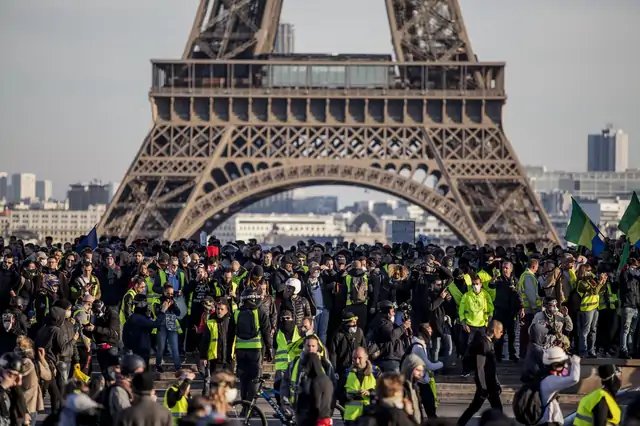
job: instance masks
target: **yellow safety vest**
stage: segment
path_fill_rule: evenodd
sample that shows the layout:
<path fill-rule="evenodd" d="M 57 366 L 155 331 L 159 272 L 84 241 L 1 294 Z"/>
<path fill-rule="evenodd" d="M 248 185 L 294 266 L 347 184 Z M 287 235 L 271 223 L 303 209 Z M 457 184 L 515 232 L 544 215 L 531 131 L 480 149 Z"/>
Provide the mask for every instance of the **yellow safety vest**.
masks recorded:
<path fill-rule="evenodd" d="M 186 396 L 182 396 L 176 403 L 173 407 L 169 407 L 167 402 L 168 398 L 167 398 L 169 389 L 178 392 L 178 385 L 171 385 L 165 392 L 163 402 L 163 406 L 169 410 L 173 418 L 173 422 L 176 426 L 178 424 L 180 419 L 187 413 L 188 409 L 188 401 Z"/>
<path fill-rule="evenodd" d="M 524 287 L 525 279 L 528 276 L 533 278 L 536 283 L 536 286 L 538 282 L 535 274 L 528 269 L 526 269 L 522 274 L 519 279 L 518 284 L 518 291 L 520 295 L 522 302 L 523 308 L 527 309 L 531 308 L 527 297 L 525 293 Z M 542 305 L 542 301 L 538 293 L 538 289 L 536 288 L 536 309 L 540 309 Z"/>
<path fill-rule="evenodd" d="M 455 283 L 451 282 L 447 287 L 447 291 L 450 293 L 456 304 L 456 306 L 459 306 L 462 298 L 463 297 L 463 293 L 459 290 Z"/>
<path fill-rule="evenodd" d="M 348 399 L 351 394 L 359 395 L 359 392 L 363 390 L 371 392 L 376 389 L 376 380 L 373 374 L 365 375 L 362 382 L 359 381 L 357 375 L 354 371 L 350 371 L 347 377 L 345 388 Z M 349 399 L 344 408 L 344 421 L 354 421 L 362 415 L 364 407 L 370 404 L 370 397 L 366 396 L 361 399 Z"/>
<path fill-rule="evenodd" d="M 280 330 L 278 332 L 276 336 L 276 340 L 275 367 L 275 371 L 285 371 L 287 368 L 290 361 L 289 355 L 289 351 L 291 347 L 294 343 L 300 339 L 300 336 L 296 326 L 294 329 L 292 337 L 291 342 L 287 342 L 285 334 Z"/>
<path fill-rule="evenodd" d="M 606 289 L 604 294 L 599 297 L 599 303 L 598 310 L 609 309 L 616 310 L 618 306 L 618 295 L 612 291 L 610 284 L 611 283 L 607 283 Z"/>
<path fill-rule="evenodd" d="M 125 315 L 124 309 L 125 307 L 125 299 L 127 295 L 131 295 L 131 300 L 129 303 L 133 304 L 133 300 L 137 293 L 136 293 L 134 289 L 129 289 L 125 294 L 122 300 L 119 313 L 120 321 L 121 326 L 124 326 L 125 323 L 128 318 Z"/>
<path fill-rule="evenodd" d="M 290 361 L 300 356 L 302 352 L 304 343 L 305 337 L 301 337 L 301 338 L 294 342 L 289 345 L 290 347 L 288 355 Z M 319 346 L 318 351 L 319 356 L 324 357 L 326 356 L 326 349 L 324 345 L 318 336 L 314 333 L 315 334 L 311 334 L 316 337 Z"/>
<path fill-rule="evenodd" d="M 156 293 L 153 289 L 154 281 L 149 278 L 144 280 L 148 283 L 147 284 L 146 294 L 148 303 L 150 305 L 154 303 L 159 300 L 161 294 Z M 159 277 L 160 281 L 160 287 L 162 288 L 167 281 L 167 277 L 165 272 L 161 270 L 158 270 Z"/>
<path fill-rule="evenodd" d="M 255 308 L 251 311 L 255 322 L 256 334 L 254 337 L 247 339 L 241 339 L 236 335 L 235 345 L 235 349 L 262 349 L 262 340 L 260 334 L 260 326 L 258 310 L 259 309 Z M 241 311 L 237 309 L 234 313 L 234 319 L 237 327 L 238 322 L 238 318 Z"/>
<path fill-rule="evenodd" d="M 478 294 L 471 290 L 463 295 L 459 308 L 458 308 L 460 320 L 465 322 L 467 325 L 475 327 L 486 327 L 488 318 L 492 313 L 489 304 L 491 300 L 489 295 L 482 289 Z"/>
<path fill-rule="evenodd" d="M 345 279 L 347 294 L 347 300 L 346 302 L 347 306 L 353 304 L 352 300 L 351 299 L 351 294 L 352 276 L 350 275 L 346 275 Z M 367 275 L 363 275 L 363 279 L 365 284 L 368 286 L 368 277 Z M 363 303 L 367 304 L 368 299 L 368 295 L 366 299 Z"/>
<path fill-rule="evenodd" d="M 615 399 L 608 392 L 601 388 L 600 388 L 583 397 L 580 401 L 573 424 L 575 426 L 589 426 L 593 425 L 592 409 L 600 402 L 602 398 L 605 398 L 609 411 L 609 417 L 607 420 L 607 424 L 612 425 L 616 425 L 620 424 L 621 418 L 621 410 Z"/>
<path fill-rule="evenodd" d="M 600 297 L 598 293 L 594 294 L 593 295 L 591 291 L 587 292 L 582 292 L 578 291 L 578 294 L 581 298 L 580 312 L 587 312 L 592 311 L 598 308 L 600 304 Z M 578 289 L 580 288 L 580 282 L 577 283 Z"/>
<path fill-rule="evenodd" d="M 207 356 L 207 360 L 213 360 L 217 359 L 218 345 L 218 340 L 219 334 L 217 321 L 214 319 L 209 319 L 206 324 L 208 329 L 210 333 L 210 338 Z"/>

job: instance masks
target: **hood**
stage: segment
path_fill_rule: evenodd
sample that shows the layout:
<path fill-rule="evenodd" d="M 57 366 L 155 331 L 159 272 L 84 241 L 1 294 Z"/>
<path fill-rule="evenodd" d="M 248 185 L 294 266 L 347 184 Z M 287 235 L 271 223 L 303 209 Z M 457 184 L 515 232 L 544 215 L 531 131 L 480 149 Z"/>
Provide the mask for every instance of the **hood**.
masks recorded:
<path fill-rule="evenodd" d="M 352 276 L 353 277 L 361 277 L 365 275 L 365 271 L 361 269 L 357 269 L 353 268 L 348 271 L 348 274 Z"/>
<path fill-rule="evenodd" d="M 425 366 L 425 364 L 420 357 L 414 354 L 410 354 L 406 356 L 401 366 L 401 371 L 405 378 L 405 379 L 410 380 L 413 370 L 420 365 Z"/>
<path fill-rule="evenodd" d="M 548 334 L 548 330 L 546 326 L 540 323 L 534 323 L 531 327 L 529 332 L 530 334 L 530 340 L 531 342 L 540 346 L 544 346 L 546 338 Z"/>
<path fill-rule="evenodd" d="M 63 323 L 65 319 L 65 310 L 57 306 L 53 306 L 50 310 L 49 317 L 49 323 L 52 325 L 61 326 Z"/>

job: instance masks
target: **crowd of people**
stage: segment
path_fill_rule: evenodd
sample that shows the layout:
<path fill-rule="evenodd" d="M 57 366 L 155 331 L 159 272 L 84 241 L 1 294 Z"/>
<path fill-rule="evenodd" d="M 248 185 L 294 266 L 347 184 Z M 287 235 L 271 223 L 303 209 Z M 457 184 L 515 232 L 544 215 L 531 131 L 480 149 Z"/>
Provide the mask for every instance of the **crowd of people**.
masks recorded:
<path fill-rule="evenodd" d="M 211 237 L 206 246 L 192 240 L 166 241 L 135 240 L 129 246 L 120 238 L 101 238 L 97 248 L 81 246 L 80 239 L 56 245 L 49 237 L 41 247 L 12 238 L 0 241 L 0 309 L 3 321 L 0 339 L 0 425 L 34 425 L 48 395 L 51 407 L 47 424 L 222 424 L 233 400 L 252 400 L 265 363 L 274 363 L 274 387 L 283 410 L 300 425 L 329 425 L 337 402 L 344 406 L 344 422 L 353 425 L 403 425 L 436 424 L 438 407 L 437 376 L 443 372 L 473 376 L 477 392 L 457 424 L 465 425 L 487 399 L 494 410 L 484 416 L 495 425 L 502 409 L 498 364 L 522 362 L 522 381 L 537 391 L 544 407 L 535 424 L 562 425 L 563 417 L 556 393 L 579 382 L 581 358 L 640 358 L 640 327 L 636 327 L 640 302 L 639 254 L 633 250 L 622 270 L 618 270 L 621 245 L 613 240 L 598 258 L 585 250 L 555 247 L 541 251 L 533 244 L 510 247 L 438 246 L 421 244 L 366 245 L 299 242 L 295 247 L 261 247 L 256 241 L 225 243 Z M 578 409 L 579 418 L 591 418 L 591 424 L 621 423 L 615 397 L 621 381 L 613 365 L 600 368 L 603 386 Z M 153 369 L 158 373 L 175 372 L 176 380 L 156 403 Z M 203 378 L 202 396 L 190 388 L 197 377 Z M 197 369 L 184 368 L 187 359 L 197 360 Z"/>

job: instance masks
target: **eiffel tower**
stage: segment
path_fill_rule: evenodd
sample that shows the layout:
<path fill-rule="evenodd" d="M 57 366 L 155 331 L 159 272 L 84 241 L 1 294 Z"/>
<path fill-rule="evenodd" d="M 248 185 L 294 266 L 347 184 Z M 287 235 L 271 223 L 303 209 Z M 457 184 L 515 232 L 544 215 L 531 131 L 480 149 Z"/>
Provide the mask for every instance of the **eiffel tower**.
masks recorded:
<path fill-rule="evenodd" d="M 321 184 L 342 184 L 370 188 L 394 195 L 423 208 L 448 226 L 464 242 L 474 244 L 511 244 L 518 242 L 558 243 L 558 236 L 530 186 L 521 165 L 504 132 L 502 111 L 505 101 L 505 63 L 479 62 L 473 51 L 457 0 L 385 0 L 395 58 L 388 55 L 276 55 L 272 53 L 283 0 L 201 0 L 181 60 L 152 60 L 151 104 L 154 123 L 99 225 L 101 234 L 128 238 L 190 238 L 203 229 L 213 229 L 235 213 L 261 199 L 292 188 Z"/>

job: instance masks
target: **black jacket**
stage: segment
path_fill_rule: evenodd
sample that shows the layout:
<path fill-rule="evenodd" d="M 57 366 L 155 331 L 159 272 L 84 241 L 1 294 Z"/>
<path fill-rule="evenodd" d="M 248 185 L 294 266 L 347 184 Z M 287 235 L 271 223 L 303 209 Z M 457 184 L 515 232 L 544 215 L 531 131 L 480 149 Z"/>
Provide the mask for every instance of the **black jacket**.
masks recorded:
<path fill-rule="evenodd" d="M 363 426 L 413 426 L 417 425 L 408 415 L 404 410 L 381 403 L 377 403 L 365 407 L 363 414 L 358 420 L 358 425 Z"/>
<path fill-rule="evenodd" d="M 288 279 L 293 276 L 283 268 L 278 268 L 270 277 L 271 281 L 270 285 L 272 290 L 273 290 L 278 294 L 282 294 L 285 288 L 285 284 Z"/>
<path fill-rule="evenodd" d="M 101 298 L 107 306 L 118 306 L 120 303 L 126 291 L 126 283 L 123 279 L 122 272 L 119 267 L 111 269 L 104 265 L 96 271 L 96 275 L 100 283 Z"/>
<path fill-rule="evenodd" d="M 332 290 L 335 285 L 335 282 L 330 282 L 329 285 L 325 284 L 325 281 L 322 275 L 318 279 L 318 284 L 320 288 L 322 294 L 324 309 L 328 310 L 332 309 L 333 303 L 333 297 Z M 303 282 L 301 294 L 306 297 L 309 302 L 312 315 L 316 315 L 317 311 L 317 307 L 313 299 L 312 294 L 312 284 L 308 279 Z"/>
<path fill-rule="evenodd" d="M 120 324 L 118 314 L 111 308 L 107 307 L 104 315 L 100 318 L 95 318 L 93 323 L 95 327 L 92 332 L 87 332 L 85 329 L 85 334 L 92 335 L 96 344 L 106 343 L 112 346 L 117 346 L 120 339 Z"/>
<path fill-rule="evenodd" d="M 16 346 L 17 337 L 21 335 L 27 335 L 29 328 L 29 323 L 25 314 L 17 308 L 9 308 L 3 312 L 2 315 L 9 315 L 13 317 L 13 325 L 8 331 L 3 327 L 0 328 L 0 353 L 12 352 Z"/>
<path fill-rule="evenodd" d="M 396 325 L 390 320 L 385 317 L 380 319 L 379 323 L 373 333 L 373 340 L 378 346 L 380 350 L 380 360 L 393 360 L 400 361 L 404 353 L 404 349 L 403 338 L 405 334 L 405 330 L 404 327 Z"/>
<path fill-rule="evenodd" d="M 636 268 L 627 268 L 621 275 L 620 284 L 620 308 L 640 308 L 640 271 Z"/>
<path fill-rule="evenodd" d="M 235 327 L 230 315 L 228 314 L 221 318 L 217 318 L 215 319 L 218 325 L 217 356 L 216 363 L 225 366 L 230 370 L 233 360 L 233 346 L 235 331 Z M 199 350 L 200 359 L 204 360 L 208 359 L 208 351 L 211 339 L 211 335 L 208 327 L 205 327 L 200 339 Z"/>
<path fill-rule="evenodd" d="M 489 285 L 490 288 L 495 288 L 496 292 L 494 303 L 494 317 L 503 322 L 508 322 L 512 323 L 516 314 L 519 312 L 522 307 L 521 299 L 516 289 L 516 281 L 513 275 L 508 279 L 502 276 L 493 281 Z"/>
<path fill-rule="evenodd" d="M 18 286 L 20 277 L 15 267 L 7 269 L 2 265 L 0 265 L 0 309 L 3 309 L 9 306 L 10 294 L 11 290 L 16 290 Z"/>
<path fill-rule="evenodd" d="M 301 329 L 303 318 L 312 315 L 311 308 L 309 302 L 306 297 L 300 295 L 300 294 L 290 299 L 283 298 L 280 305 L 280 309 L 277 315 L 281 315 L 282 310 L 288 310 L 293 312 L 296 326 Z"/>
<path fill-rule="evenodd" d="M 60 354 L 67 353 L 71 350 L 71 346 L 75 346 L 73 340 L 68 340 L 65 338 L 66 334 L 62 330 L 62 326 L 65 320 L 65 311 L 59 307 L 52 307 L 46 321 L 46 325 L 39 330 L 35 340 L 35 347 L 44 349 L 46 358 L 51 368 L 55 366 L 59 360 Z"/>
<path fill-rule="evenodd" d="M 328 348 L 330 361 L 339 375 L 343 375 L 345 371 L 351 364 L 353 351 L 358 347 L 366 347 L 366 343 L 363 331 L 359 327 L 355 334 L 348 333 L 348 326 L 342 325 L 329 342 L 329 346 Z"/>
<path fill-rule="evenodd" d="M 151 331 L 158 326 L 158 320 L 154 320 L 145 315 L 134 312 L 127 320 L 123 328 L 123 341 L 126 349 L 130 349 L 133 353 L 145 358 L 149 357 L 151 350 Z"/>
<path fill-rule="evenodd" d="M 258 334 L 262 339 L 263 347 L 266 352 L 270 352 L 272 347 L 271 330 L 271 326 L 268 315 L 262 311 L 258 307 L 248 306 L 243 306 L 239 311 L 236 327 L 236 338 L 248 339 L 255 337 L 255 321 L 252 312 L 253 308 L 258 310 L 260 330 L 258 330 Z"/>

